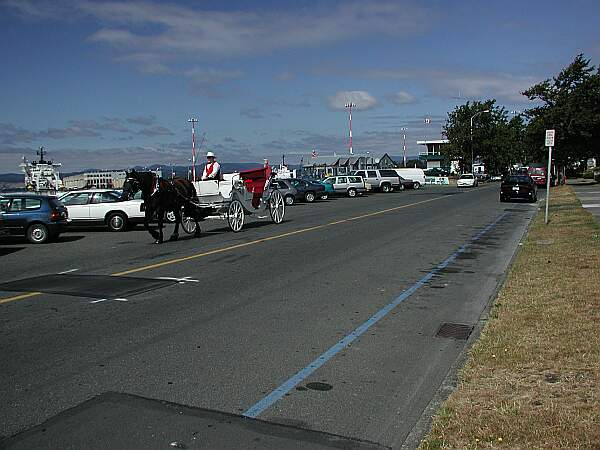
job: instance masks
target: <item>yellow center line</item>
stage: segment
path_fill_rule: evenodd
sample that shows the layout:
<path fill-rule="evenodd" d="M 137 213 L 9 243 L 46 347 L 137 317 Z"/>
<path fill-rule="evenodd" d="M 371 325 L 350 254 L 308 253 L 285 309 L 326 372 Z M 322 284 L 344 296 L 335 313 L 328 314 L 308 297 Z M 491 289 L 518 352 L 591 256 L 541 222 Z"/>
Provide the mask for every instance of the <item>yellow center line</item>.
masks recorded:
<path fill-rule="evenodd" d="M 18 300 L 35 296 L 43 294 L 40 292 L 29 292 L 31 293 L 27 293 L 14 296 L 0 299 L 0 304 L 7 303 L 9 302 Z"/>
<path fill-rule="evenodd" d="M 275 240 L 329 227 L 340 224 L 383 214 L 427 203 L 445 198 L 445 196 L 441 196 L 435 198 L 394 207 L 374 212 L 339 220 L 323 224 L 296 230 L 251 241 L 187 256 L 163 261 L 161 262 L 111 274 L 111 276 L 122 276 L 158 268 L 204 257 L 220 253 L 226 252 Z M 40 292 L 30 292 L 11 297 L 4 298 L 0 299 L 0 304 L 32 297 L 43 294 Z"/>

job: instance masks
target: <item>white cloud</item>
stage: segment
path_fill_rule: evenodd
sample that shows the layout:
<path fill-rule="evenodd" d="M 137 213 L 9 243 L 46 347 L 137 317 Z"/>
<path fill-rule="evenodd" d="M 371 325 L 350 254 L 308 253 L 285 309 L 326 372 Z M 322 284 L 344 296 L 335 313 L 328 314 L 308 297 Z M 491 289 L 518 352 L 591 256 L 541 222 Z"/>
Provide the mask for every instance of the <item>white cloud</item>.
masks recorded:
<path fill-rule="evenodd" d="M 357 105 L 356 110 L 368 110 L 374 108 L 378 103 L 376 99 L 371 94 L 366 91 L 339 91 L 333 96 L 328 97 L 327 101 L 330 108 L 336 110 L 344 110 L 347 103 L 351 102 Z"/>
<path fill-rule="evenodd" d="M 390 101 L 397 105 L 402 105 L 411 104 L 416 102 L 416 97 L 408 92 L 403 91 L 399 91 L 392 94 L 388 95 Z"/>
<path fill-rule="evenodd" d="M 121 59 L 134 62 L 142 70 L 165 70 L 166 65 L 188 61 L 205 63 L 207 59 L 220 60 L 226 58 L 269 53 L 280 50 L 321 46 L 361 37 L 386 35 L 396 37 L 418 33 L 426 29 L 431 21 L 431 12 L 409 1 L 344 1 L 322 4 L 314 8 L 285 8 L 242 10 L 210 10 L 197 6 L 187 6 L 147 1 L 63 1 L 51 2 L 24 0 L 7 0 L 5 6 L 21 17 L 72 20 L 86 16 L 100 22 L 102 27 L 91 34 L 89 41 L 106 45 L 116 50 Z M 55 14 L 57 10 L 69 10 L 68 14 Z"/>

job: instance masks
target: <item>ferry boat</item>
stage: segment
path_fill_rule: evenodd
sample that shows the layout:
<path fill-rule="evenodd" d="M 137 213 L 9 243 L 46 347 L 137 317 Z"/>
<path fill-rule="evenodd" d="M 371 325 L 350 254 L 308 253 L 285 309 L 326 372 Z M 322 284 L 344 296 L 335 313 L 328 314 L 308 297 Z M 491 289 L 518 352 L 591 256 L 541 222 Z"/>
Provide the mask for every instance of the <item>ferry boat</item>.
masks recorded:
<path fill-rule="evenodd" d="M 39 193 L 55 194 L 64 187 L 58 169 L 62 163 L 56 163 L 50 160 L 46 160 L 44 147 L 40 147 L 40 149 L 37 153 L 39 160 L 30 162 L 23 155 L 23 161 L 20 166 L 24 174 L 24 181 L 26 189 L 32 191 Z"/>

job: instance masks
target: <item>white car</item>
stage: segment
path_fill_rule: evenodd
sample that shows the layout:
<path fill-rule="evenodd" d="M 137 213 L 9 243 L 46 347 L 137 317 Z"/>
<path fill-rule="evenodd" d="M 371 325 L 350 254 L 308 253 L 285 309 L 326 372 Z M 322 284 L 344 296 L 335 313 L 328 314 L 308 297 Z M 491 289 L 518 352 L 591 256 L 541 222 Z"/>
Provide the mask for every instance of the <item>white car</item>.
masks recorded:
<path fill-rule="evenodd" d="M 145 214 L 143 210 L 143 200 L 136 195 L 133 200 L 121 201 L 121 194 L 115 190 L 107 189 L 95 189 L 91 190 L 80 190 L 68 192 L 58 198 L 65 205 L 68 210 L 70 225 L 91 225 L 106 224 L 111 231 L 125 231 L 129 225 L 143 222 Z"/>
<path fill-rule="evenodd" d="M 457 187 L 476 187 L 478 184 L 476 177 L 471 173 L 466 173 L 468 174 L 462 174 L 457 181 Z"/>

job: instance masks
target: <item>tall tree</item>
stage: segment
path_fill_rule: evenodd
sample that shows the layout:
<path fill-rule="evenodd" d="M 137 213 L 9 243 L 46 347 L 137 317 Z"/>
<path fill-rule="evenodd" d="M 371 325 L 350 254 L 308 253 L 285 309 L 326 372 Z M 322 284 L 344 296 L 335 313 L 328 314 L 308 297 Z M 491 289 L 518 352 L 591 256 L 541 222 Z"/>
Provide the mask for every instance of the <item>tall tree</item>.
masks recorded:
<path fill-rule="evenodd" d="M 523 92 L 530 100 L 539 101 L 540 105 L 525 111 L 530 120 L 527 130 L 526 142 L 531 160 L 543 160 L 546 153 L 544 146 L 544 133 L 546 129 L 556 129 L 556 160 L 559 165 L 563 166 L 592 157 L 599 159 L 600 153 L 600 69 L 590 64 L 590 60 L 579 54 L 570 65 L 565 68 L 554 78 L 545 80 Z"/>

